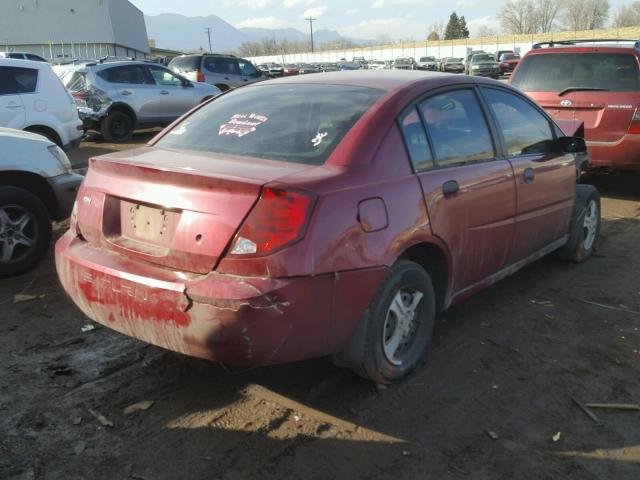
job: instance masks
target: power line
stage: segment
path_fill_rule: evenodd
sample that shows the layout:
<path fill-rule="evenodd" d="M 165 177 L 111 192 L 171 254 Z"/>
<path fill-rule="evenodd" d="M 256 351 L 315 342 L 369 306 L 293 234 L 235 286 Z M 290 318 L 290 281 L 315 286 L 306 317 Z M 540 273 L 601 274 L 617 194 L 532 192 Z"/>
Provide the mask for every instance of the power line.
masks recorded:
<path fill-rule="evenodd" d="M 208 28 L 205 28 L 205 32 L 207 35 L 208 36 L 209 48 L 210 53 L 212 53 L 212 47 L 211 38 L 212 30 L 210 27 L 206 27 Z"/>
<path fill-rule="evenodd" d="M 313 21 L 317 20 L 317 19 L 310 17 L 305 19 L 305 20 L 309 21 L 310 27 L 311 47 L 311 52 L 314 53 L 314 48 L 313 29 Z"/>

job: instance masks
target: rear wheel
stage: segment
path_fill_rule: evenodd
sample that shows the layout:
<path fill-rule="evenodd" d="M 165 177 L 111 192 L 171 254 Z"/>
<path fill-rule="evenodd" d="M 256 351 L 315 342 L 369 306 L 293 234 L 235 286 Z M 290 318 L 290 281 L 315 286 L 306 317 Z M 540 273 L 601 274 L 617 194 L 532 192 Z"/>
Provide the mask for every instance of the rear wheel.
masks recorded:
<path fill-rule="evenodd" d="M 116 110 L 109 113 L 101 122 L 101 132 L 106 141 L 117 143 L 120 143 L 130 141 L 133 135 L 134 123 L 131 117 L 126 113 L 120 110 Z"/>
<path fill-rule="evenodd" d="M 435 322 L 436 306 L 435 292 L 429 274 L 419 265 L 411 261 L 401 260 L 393 266 L 389 275 L 381 285 L 365 313 L 360 326 L 361 332 L 356 332 L 354 337 L 355 341 L 349 346 L 350 352 L 346 352 L 342 358 L 348 358 L 350 367 L 359 375 L 379 383 L 389 383 L 403 378 L 413 370 L 427 352 L 432 336 Z"/>
<path fill-rule="evenodd" d="M 36 265 L 46 252 L 51 238 L 51 222 L 46 207 L 40 199 L 24 189 L 12 187 L 0 187 L 0 277 L 6 277 L 25 273 Z"/>
<path fill-rule="evenodd" d="M 576 185 L 576 197 L 570 225 L 570 236 L 567 244 L 558 251 L 559 258 L 578 263 L 582 262 L 590 257 L 596 248 L 600 233 L 601 222 L 600 196 L 597 189 L 590 185 L 584 184 Z"/>

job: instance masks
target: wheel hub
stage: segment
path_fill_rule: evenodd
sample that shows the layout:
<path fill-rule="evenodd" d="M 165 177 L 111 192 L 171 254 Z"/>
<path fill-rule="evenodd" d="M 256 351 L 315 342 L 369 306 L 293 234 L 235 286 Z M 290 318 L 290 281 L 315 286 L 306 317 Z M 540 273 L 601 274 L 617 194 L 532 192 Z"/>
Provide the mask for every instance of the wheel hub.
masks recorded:
<path fill-rule="evenodd" d="M 37 224 L 32 213 L 20 205 L 6 205 L 0 207 L 0 262 L 6 263 L 19 261 L 27 255 L 36 244 L 37 234 Z"/>
<path fill-rule="evenodd" d="M 411 344 L 417 329 L 417 313 L 418 307 L 423 296 L 422 292 L 410 290 L 400 290 L 393 298 L 389 307 L 385 321 L 382 334 L 383 347 L 385 355 L 390 362 L 395 365 L 400 365 L 403 363 L 401 357 L 408 349 Z"/>

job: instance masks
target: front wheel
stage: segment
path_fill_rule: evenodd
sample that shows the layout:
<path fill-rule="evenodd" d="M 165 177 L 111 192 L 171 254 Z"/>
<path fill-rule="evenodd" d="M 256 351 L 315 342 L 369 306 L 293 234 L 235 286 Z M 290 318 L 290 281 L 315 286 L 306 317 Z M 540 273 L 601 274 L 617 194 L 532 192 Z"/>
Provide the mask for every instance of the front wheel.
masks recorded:
<path fill-rule="evenodd" d="M 389 275 L 379 287 L 361 322 L 362 335 L 355 334 L 358 344 L 351 344 L 349 348 L 350 367 L 359 375 L 379 383 L 390 383 L 406 376 L 414 369 L 427 352 L 433 334 L 436 312 L 436 301 L 434 288 L 429 274 L 419 265 L 411 261 L 401 260 L 393 266 Z"/>
<path fill-rule="evenodd" d="M 114 110 L 107 115 L 101 122 L 101 132 L 106 141 L 117 143 L 120 143 L 129 141 L 132 139 L 134 127 L 134 123 L 131 117 L 125 112 L 118 110 Z"/>
<path fill-rule="evenodd" d="M 585 184 L 578 184 L 576 187 L 576 195 L 575 202 L 570 224 L 569 239 L 566 245 L 559 250 L 558 254 L 560 258 L 577 263 L 581 263 L 590 257 L 596 248 L 600 233 L 601 223 L 601 215 L 600 196 L 598 191 L 595 187 Z"/>
<path fill-rule="evenodd" d="M 21 274 L 26 272 L 35 266 L 45 254 L 49 245 L 51 237 L 51 222 L 46 207 L 40 199 L 31 193 L 23 189 L 14 187 L 0 187 L 0 278 Z"/>

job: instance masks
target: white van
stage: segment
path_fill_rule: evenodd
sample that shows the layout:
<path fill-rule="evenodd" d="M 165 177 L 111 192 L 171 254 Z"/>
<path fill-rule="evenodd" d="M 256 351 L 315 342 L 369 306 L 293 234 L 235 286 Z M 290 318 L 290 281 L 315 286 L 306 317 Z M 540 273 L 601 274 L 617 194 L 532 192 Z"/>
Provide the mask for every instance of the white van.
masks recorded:
<path fill-rule="evenodd" d="M 53 71 L 49 64 L 37 61 L 0 58 L 0 126 L 33 132 L 43 135 L 67 151 L 78 147 L 84 131 L 73 97 L 69 94 Z"/>

